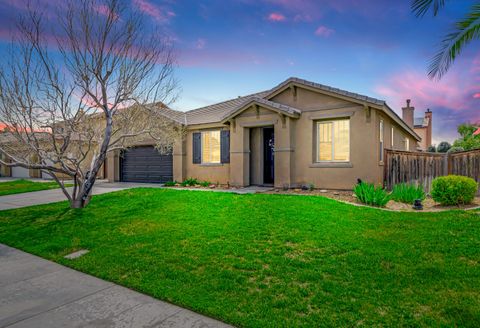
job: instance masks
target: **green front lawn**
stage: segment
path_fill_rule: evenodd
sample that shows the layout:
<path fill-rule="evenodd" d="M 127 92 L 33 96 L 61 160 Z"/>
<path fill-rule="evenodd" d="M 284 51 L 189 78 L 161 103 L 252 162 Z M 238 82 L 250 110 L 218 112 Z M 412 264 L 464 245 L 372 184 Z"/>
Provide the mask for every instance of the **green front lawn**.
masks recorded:
<path fill-rule="evenodd" d="M 36 191 L 54 189 L 59 188 L 59 185 L 55 182 L 35 182 L 28 180 L 21 179 L 19 180 L 10 181 L 4 182 L 0 182 L 0 196 L 15 194 Z M 69 186 L 71 185 L 66 185 Z"/>
<path fill-rule="evenodd" d="M 398 213 L 347 205 L 321 197 L 277 195 L 237 195 L 224 193 L 154 189 L 134 189 L 94 197 L 85 210 L 70 210 L 66 202 L 0 212 L 0 242 L 10 245 L 216 318 L 235 325 L 248 327 L 323 326 L 480 326 L 480 216 L 478 212 Z M 85 248 L 91 252 L 77 260 L 67 260 L 62 257 L 73 251 Z"/>

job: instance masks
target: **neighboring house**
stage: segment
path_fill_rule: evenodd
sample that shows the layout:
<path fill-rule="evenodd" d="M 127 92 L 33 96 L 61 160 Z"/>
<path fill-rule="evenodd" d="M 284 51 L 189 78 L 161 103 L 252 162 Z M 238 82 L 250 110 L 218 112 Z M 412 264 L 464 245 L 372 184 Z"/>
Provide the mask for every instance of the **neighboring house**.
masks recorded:
<path fill-rule="evenodd" d="M 112 181 L 164 182 L 170 180 L 182 181 L 189 177 L 236 186 L 261 185 L 273 185 L 280 188 L 298 187 L 312 184 L 317 188 L 340 189 L 351 189 L 358 179 L 381 184 L 383 177 L 383 165 L 384 147 L 402 150 L 414 150 L 421 138 L 414 130 L 413 121 L 408 125 L 384 101 L 296 78 L 290 78 L 272 89 L 186 112 L 167 110 L 166 115 L 187 128 L 185 138 L 176 142 L 172 154 L 160 154 L 150 145 L 138 145 L 123 152 L 109 153 L 106 165 L 107 178 Z"/>
<path fill-rule="evenodd" d="M 410 99 L 407 99 L 406 103 L 407 103 L 406 107 L 402 107 L 402 117 L 405 122 L 420 136 L 421 140 L 418 144 L 418 150 L 425 151 L 432 145 L 432 116 L 433 114 L 429 108 L 424 114 L 424 117 L 414 117 L 415 107 L 410 106 Z"/>

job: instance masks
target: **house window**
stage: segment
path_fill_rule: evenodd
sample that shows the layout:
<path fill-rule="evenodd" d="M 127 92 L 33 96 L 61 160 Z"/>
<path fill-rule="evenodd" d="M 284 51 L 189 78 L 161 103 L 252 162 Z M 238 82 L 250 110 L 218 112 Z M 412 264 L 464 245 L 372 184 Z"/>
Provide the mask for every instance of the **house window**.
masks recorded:
<path fill-rule="evenodd" d="M 383 159 L 384 153 L 384 121 L 382 120 L 380 120 L 379 127 L 379 158 L 382 163 L 384 159 L 384 157 Z"/>
<path fill-rule="evenodd" d="M 349 140 L 350 128 L 348 119 L 342 119 L 344 120 L 327 121 L 317 122 L 317 162 L 332 161 L 340 162 L 349 161 L 349 155 L 350 149 Z"/>
<path fill-rule="evenodd" d="M 394 128 L 392 125 L 391 130 L 391 148 L 394 149 Z"/>
<path fill-rule="evenodd" d="M 204 131 L 201 133 L 202 155 L 202 163 L 220 163 L 220 152 L 221 154 L 220 145 L 220 133 L 219 129 L 214 131 Z"/>
<path fill-rule="evenodd" d="M 408 151 L 410 150 L 409 140 L 408 137 L 405 137 L 404 141 L 405 145 L 405 150 Z"/>

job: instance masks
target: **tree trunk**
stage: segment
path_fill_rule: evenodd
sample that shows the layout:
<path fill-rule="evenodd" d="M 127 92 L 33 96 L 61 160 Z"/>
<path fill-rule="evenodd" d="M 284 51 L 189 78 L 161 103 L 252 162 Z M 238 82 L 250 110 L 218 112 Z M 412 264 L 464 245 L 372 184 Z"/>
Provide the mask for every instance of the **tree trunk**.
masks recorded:
<path fill-rule="evenodd" d="M 91 199 L 91 195 L 88 195 L 85 200 L 81 197 L 74 199 L 70 202 L 70 206 L 71 208 L 80 209 L 86 207 L 86 206 L 89 202 Z"/>

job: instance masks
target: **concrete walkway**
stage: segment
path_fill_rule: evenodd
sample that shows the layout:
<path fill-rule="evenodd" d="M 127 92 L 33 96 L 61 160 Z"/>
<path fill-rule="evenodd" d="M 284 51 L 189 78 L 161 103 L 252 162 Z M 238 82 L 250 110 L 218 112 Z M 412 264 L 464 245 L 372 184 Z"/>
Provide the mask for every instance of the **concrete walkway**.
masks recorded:
<path fill-rule="evenodd" d="M 12 209 L 17 208 L 63 201 L 67 200 L 61 189 L 52 189 L 50 190 L 46 190 L 9 195 L 4 196 L 0 196 L 0 210 Z M 94 185 L 92 193 L 94 195 L 102 194 L 137 187 L 162 187 L 158 184 L 121 183 L 115 183 L 99 182 Z"/>
<path fill-rule="evenodd" d="M 76 271 L 18 250 L 4 245 L 0 244 L 0 327 L 32 328 L 37 327 L 144 327 L 232 327 L 223 323 L 168 303 L 163 302 L 131 290 Z"/>
<path fill-rule="evenodd" d="M 0 210 L 4 210 L 44 204 L 57 202 L 66 200 L 65 196 L 60 189 L 47 190 L 2 196 L 0 196 Z M 134 188 L 164 188 L 162 184 L 144 183 L 139 183 L 117 182 L 111 183 L 103 181 L 95 184 L 92 193 L 94 195 L 102 194 L 117 191 Z M 249 186 L 244 188 L 234 189 L 220 189 L 198 188 L 183 188 L 169 187 L 169 189 L 180 190 L 203 191 L 221 192 L 241 194 L 249 194 L 266 192 L 272 190 L 272 187 Z"/>

